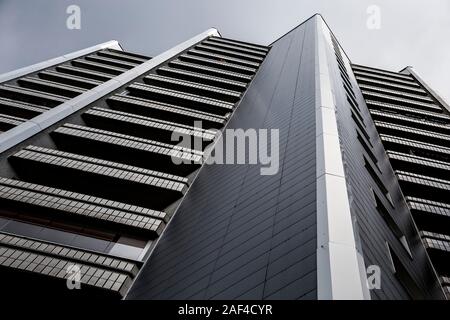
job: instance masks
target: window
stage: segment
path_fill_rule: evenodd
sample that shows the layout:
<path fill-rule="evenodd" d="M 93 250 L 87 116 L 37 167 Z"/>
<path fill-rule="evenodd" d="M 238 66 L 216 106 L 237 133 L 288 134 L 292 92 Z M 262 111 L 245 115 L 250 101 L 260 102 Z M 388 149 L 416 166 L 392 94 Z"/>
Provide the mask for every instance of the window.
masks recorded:
<path fill-rule="evenodd" d="M 411 251 L 408 243 L 405 236 L 399 227 L 397 223 L 389 211 L 383 204 L 381 200 L 373 190 L 373 195 L 375 200 L 376 208 L 378 212 L 390 229 L 394 234 L 402 245 L 405 250 L 408 254 L 411 259 L 412 257 L 412 253 Z"/>
<path fill-rule="evenodd" d="M 398 280 L 408 294 L 411 300 L 421 300 L 425 299 L 424 292 L 412 277 L 404 265 L 388 243 L 386 242 L 387 249 L 389 258 L 392 264 L 392 268 L 395 275 Z"/>
<path fill-rule="evenodd" d="M 367 133 L 365 129 L 365 124 L 358 119 L 354 111 L 352 110 L 351 109 L 352 117 L 353 121 L 355 122 L 357 126 L 360 130 L 361 132 L 370 144 L 370 137 Z"/>
<path fill-rule="evenodd" d="M 363 147 L 366 152 L 369 156 L 372 161 L 376 166 L 378 170 L 379 171 L 381 172 L 377 164 L 378 162 L 378 160 L 372 151 L 372 149 L 366 141 L 358 131 L 357 132 L 357 138 L 360 143 Z"/>
<path fill-rule="evenodd" d="M 365 167 L 376 184 L 380 190 L 385 196 L 387 200 L 388 200 L 392 207 L 394 207 L 394 205 L 391 197 L 389 192 L 371 164 L 370 163 L 368 159 L 364 156 L 363 156 L 365 164 Z"/>

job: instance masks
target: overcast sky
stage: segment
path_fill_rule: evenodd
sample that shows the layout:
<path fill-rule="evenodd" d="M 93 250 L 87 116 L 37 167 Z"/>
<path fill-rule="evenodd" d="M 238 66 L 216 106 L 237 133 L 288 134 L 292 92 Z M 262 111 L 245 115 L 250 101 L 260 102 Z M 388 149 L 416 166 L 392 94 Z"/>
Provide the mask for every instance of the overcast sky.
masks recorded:
<path fill-rule="evenodd" d="M 120 41 L 125 50 L 153 56 L 190 37 L 212 27 L 216 27 L 224 37 L 265 44 L 269 43 L 315 13 L 321 13 L 331 27 L 353 62 L 397 71 L 408 65 L 412 65 L 432 87 L 442 94 L 446 100 L 450 102 L 450 1 L 444 0 L 273 0 L 98 0 L 67 1 L 62 0 L 0 0 L 0 73 L 8 71 L 113 39 Z M 67 17 L 66 8 L 73 3 L 81 8 L 81 30 L 69 30 L 66 26 Z M 377 5 L 381 11 L 381 29 L 375 30 L 367 28 L 367 8 L 371 5 Z"/>

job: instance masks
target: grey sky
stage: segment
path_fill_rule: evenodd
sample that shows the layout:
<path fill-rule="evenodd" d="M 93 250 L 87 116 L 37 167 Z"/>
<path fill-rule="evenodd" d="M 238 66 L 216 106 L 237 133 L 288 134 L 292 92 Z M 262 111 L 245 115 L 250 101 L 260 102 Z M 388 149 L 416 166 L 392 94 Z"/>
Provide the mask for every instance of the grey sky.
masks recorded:
<path fill-rule="evenodd" d="M 428 83 L 450 102 L 450 1 L 446 0 L 282 0 L 138 0 L 68 0 L 41 0 L 37 1 L 23 0 L 0 0 L 0 73 L 5 72 L 112 39 L 118 40 L 126 50 L 149 55 L 155 55 L 186 39 L 211 27 L 217 27 L 223 36 L 266 45 L 316 12 L 321 13 L 333 30 L 353 62 L 397 71 L 408 65 L 413 65 Z M 80 5 L 81 11 L 81 30 L 67 30 L 66 25 L 66 7 L 72 4 Z M 368 15 L 366 11 L 369 5 L 378 5 L 381 10 L 381 30 L 369 30 L 366 26 Z"/>

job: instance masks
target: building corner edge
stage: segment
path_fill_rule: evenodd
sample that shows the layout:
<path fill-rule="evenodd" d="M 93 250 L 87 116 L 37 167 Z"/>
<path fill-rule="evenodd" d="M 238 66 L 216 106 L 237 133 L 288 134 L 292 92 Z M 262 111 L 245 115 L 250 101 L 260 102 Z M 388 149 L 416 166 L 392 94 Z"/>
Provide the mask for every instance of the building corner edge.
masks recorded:
<path fill-rule="evenodd" d="M 317 247 L 317 299 L 322 300 L 370 300 L 370 293 L 367 286 L 364 258 L 357 248 L 353 218 L 351 213 L 338 130 L 338 126 L 335 111 L 335 104 L 328 63 L 326 46 L 331 44 L 331 39 L 325 22 L 320 15 L 316 15 L 313 20 L 315 37 L 315 85 L 316 97 L 315 101 L 316 121 L 316 155 L 317 167 L 316 171 Z"/>

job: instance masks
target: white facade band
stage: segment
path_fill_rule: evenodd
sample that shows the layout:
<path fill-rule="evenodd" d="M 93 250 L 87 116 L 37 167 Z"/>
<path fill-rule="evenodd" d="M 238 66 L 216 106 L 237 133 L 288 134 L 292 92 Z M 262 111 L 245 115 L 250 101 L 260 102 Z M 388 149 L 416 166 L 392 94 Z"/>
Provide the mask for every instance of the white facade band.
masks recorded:
<path fill-rule="evenodd" d="M 366 283 L 363 258 L 357 249 L 344 169 L 338 131 L 331 77 L 328 64 L 327 50 L 332 48 L 330 33 L 321 16 L 315 15 L 315 52 L 316 128 L 316 155 L 317 229 L 317 291 L 319 300 L 343 300 L 350 299 L 355 300 L 370 299 Z"/>

